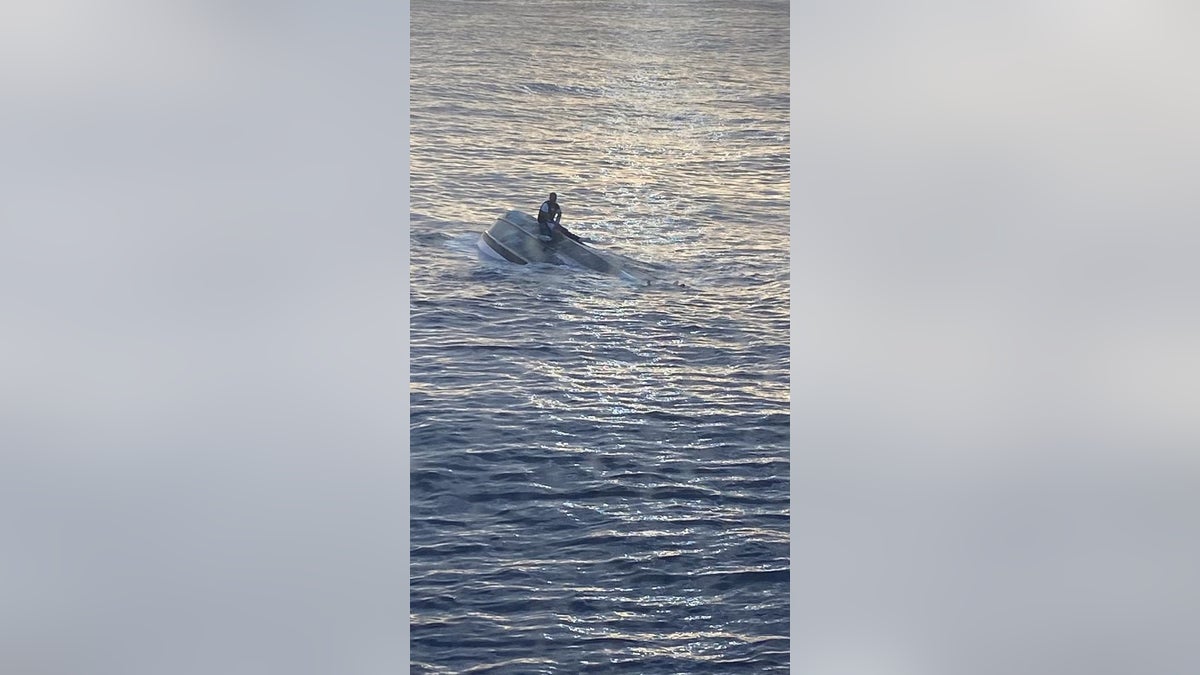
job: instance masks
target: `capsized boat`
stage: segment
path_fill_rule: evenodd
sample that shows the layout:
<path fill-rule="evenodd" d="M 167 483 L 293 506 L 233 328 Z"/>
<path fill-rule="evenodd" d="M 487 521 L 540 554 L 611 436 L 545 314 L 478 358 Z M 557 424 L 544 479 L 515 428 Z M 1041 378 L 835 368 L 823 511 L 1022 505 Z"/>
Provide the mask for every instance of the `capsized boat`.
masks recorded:
<path fill-rule="evenodd" d="M 627 271 L 616 256 L 604 254 L 582 243 L 560 236 L 551 241 L 543 240 L 537 219 L 520 211 L 512 210 L 499 217 L 492 226 L 482 233 L 477 243 L 481 256 L 491 259 L 507 261 L 518 264 L 544 263 L 577 267 L 624 277 L 640 282 L 645 280 Z"/>

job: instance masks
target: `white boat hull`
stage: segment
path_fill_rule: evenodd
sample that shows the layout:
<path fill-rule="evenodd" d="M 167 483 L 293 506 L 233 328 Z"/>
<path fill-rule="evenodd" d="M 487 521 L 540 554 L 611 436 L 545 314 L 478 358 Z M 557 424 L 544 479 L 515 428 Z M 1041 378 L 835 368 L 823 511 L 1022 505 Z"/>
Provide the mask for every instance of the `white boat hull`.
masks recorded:
<path fill-rule="evenodd" d="M 509 211 L 497 219 L 495 223 L 482 234 L 476 244 L 482 257 L 510 262 L 517 264 L 544 263 L 577 267 L 614 274 L 621 274 L 620 266 L 589 247 L 566 237 L 558 237 L 551 241 L 545 241 L 539 236 L 541 229 L 535 218 L 519 211 Z"/>

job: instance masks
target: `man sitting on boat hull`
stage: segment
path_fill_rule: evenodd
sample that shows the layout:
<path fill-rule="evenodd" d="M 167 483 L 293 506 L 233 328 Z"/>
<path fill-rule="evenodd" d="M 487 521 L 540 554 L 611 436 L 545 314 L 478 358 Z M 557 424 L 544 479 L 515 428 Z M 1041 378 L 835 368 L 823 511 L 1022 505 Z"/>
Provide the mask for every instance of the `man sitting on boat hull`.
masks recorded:
<path fill-rule="evenodd" d="M 547 201 L 543 202 L 539 210 L 537 220 L 542 231 L 540 238 L 544 241 L 556 241 L 565 236 L 577 242 L 581 239 L 561 225 L 561 209 L 557 202 L 557 193 L 551 192 Z"/>

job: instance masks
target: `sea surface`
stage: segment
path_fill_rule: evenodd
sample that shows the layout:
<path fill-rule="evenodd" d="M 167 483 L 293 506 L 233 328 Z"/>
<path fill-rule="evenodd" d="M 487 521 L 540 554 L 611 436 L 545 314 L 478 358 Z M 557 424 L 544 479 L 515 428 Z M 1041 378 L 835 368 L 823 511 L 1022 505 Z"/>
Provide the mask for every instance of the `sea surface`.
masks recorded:
<path fill-rule="evenodd" d="M 413 673 L 787 673 L 789 658 L 789 117 L 787 0 L 471 0 L 414 0 L 411 4 L 411 571 L 411 660 Z M 558 192 L 565 226 L 603 250 L 640 261 L 645 282 L 572 268 L 482 261 L 474 248 L 480 233 L 508 209 L 534 213 L 550 191 Z"/>

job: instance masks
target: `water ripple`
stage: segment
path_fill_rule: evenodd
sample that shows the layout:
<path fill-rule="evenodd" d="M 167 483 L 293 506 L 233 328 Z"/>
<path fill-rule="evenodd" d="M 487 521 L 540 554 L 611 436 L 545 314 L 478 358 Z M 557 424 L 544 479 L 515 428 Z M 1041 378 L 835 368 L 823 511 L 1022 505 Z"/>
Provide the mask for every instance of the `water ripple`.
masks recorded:
<path fill-rule="evenodd" d="M 788 669 L 789 389 L 788 142 L 788 4 L 781 0 L 646 3 L 629 0 L 422 0 L 412 3 L 410 319 L 411 652 L 413 673 L 771 673 Z M 551 188 L 559 192 L 566 225 L 659 282 L 645 286 L 597 273 L 547 266 L 481 262 L 474 247 L 479 231 L 509 207 L 532 211 Z M 537 40 L 535 25 L 557 37 Z"/>

